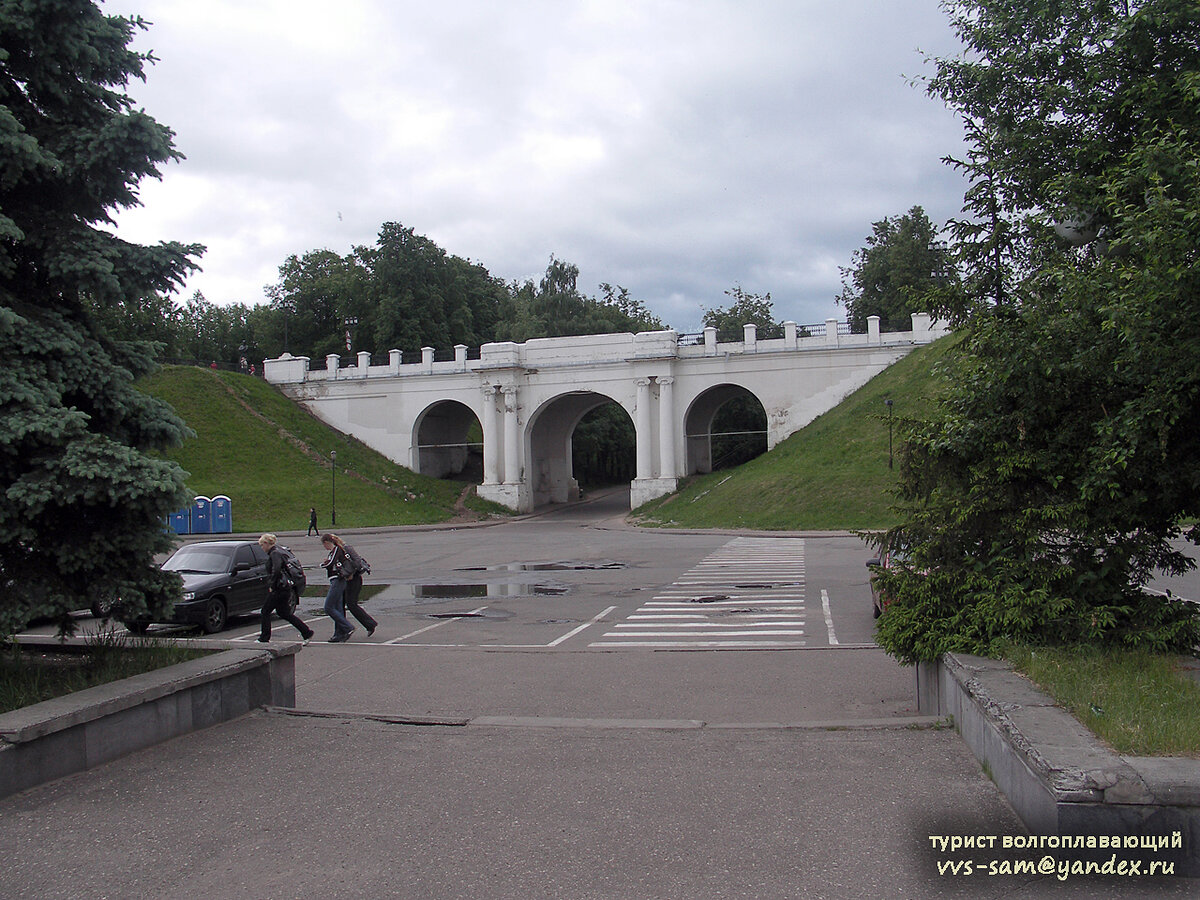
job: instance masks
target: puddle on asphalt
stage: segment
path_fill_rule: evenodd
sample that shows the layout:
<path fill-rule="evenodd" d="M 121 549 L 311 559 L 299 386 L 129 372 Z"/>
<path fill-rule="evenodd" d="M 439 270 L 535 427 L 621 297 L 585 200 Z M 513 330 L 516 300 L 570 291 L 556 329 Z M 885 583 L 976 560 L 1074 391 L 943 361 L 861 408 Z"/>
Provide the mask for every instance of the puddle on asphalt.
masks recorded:
<path fill-rule="evenodd" d="M 535 582 L 494 582 L 461 584 L 449 583 L 425 584 L 391 584 L 368 601 L 372 607 L 381 609 L 440 602 L 450 600 L 485 598 L 504 598 L 542 596 L 563 596 L 571 590 L 568 585 L 547 581 Z"/>
<path fill-rule="evenodd" d="M 476 619 L 505 620 L 512 617 L 513 613 L 505 610 L 493 609 L 478 611 L 457 611 L 433 613 L 426 614 L 425 618 L 441 620 Z"/>
<path fill-rule="evenodd" d="M 600 570 L 615 570 L 628 568 L 628 564 L 621 562 L 609 560 L 600 560 L 596 561 L 566 561 L 535 563 L 513 563 L 490 566 L 459 567 L 456 571 L 577 571 Z"/>

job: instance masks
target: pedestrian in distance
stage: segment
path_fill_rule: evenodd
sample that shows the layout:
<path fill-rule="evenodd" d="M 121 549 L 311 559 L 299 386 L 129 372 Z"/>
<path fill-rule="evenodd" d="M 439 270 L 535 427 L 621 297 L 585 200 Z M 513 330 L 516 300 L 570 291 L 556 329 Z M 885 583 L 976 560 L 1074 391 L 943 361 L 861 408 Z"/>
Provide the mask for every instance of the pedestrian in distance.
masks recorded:
<path fill-rule="evenodd" d="M 330 538 L 346 554 L 352 574 L 347 578 L 344 597 L 344 607 L 366 630 L 368 636 L 373 635 L 378 624 L 376 620 L 360 606 L 358 601 L 363 585 L 363 575 L 370 572 L 370 566 L 352 547 L 335 534 L 329 533 L 325 537 Z"/>
<path fill-rule="evenodd" d="M 294 589 L 286 574 L 284 554 L 277 545 L 276 535 L 267 532 L 258 539 L 258 543 L 267 555 L 268 563 L 267 597 L 261 611 L 261 632 L 258 641 L 264 643 L 269 642 L 271 635 L 271 613 L 275 612 L 281 619 L 287 621 L 299 631 L 306 642 L 314 636 L 314 631 L 293 613 L 291 602 Z"/>
<path fill-rule="evenodd" d="M 307 535 L 305 536 L 312 536 L 314 531 L 320 534 L 317 521 L 317 513 L 314 507 L 310 507 L 309 525 Z"/>
<path fill-rule="evenodd" d="M 324 611 L 334 622 L 334 633 L 329 642 L 334 643 L 347 641 L 355 629 L 346 618 L 343 611 L 346 584 L 351 574 L 351 566 L 348 556 L 335 535 L 324 534 L 321 539 L 328 555 L 321 565 L 329 575 L 330 585 L 325 602 Z"/>

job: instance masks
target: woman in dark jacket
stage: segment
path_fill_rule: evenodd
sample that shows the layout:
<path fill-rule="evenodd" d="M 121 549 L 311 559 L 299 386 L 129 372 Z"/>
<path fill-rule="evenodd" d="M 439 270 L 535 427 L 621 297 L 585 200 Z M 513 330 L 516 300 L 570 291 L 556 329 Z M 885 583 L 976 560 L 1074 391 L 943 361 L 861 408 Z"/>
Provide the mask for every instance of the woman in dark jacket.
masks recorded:
<path fill-rule="evenodd" d="M 347 579 L 344 600 L 345 610 L 355 617 L 366 630 L 368 636 L 372 636 L 378 624 L 376 620 L 359 605 L 358 601 L 363 585 L 363 571 L 369 568 L 361 557 L 351 545 L 347 544 L 335 535 L 330 535 L 345 552 L 350 563 L 353 574 Z"/>
<path fill-rule="evenodd" d="M 323 610 L 335 622 L 334 635 L 328 641 L 333 643 L 347 641 L 355 629 L 343 614 L 343 605 L 346 585 L 353 567 L 345 551 L 343 542 L 334 534 L 323 534 L 322 543 L 329 554 L 321 565 L 328 572 L 330 584 Z"/>
<path fill-rule="evenodd" d="M 268 557 L 268 591 L 266 601 L 261 611 L 261 631 L 258 642 L 269 642 L 271 634 L 271 613 L 275 612 L 282 619 L 287 621 L 299 630 L 304 640 L 312 639 L 314 632 L 306 624 L 293 613 L 291 603 L 293 587 L 286 577 L 284 571 L 284 555 L 277 546 L 276 535 L 268 533 L 261 536 L 257 541 Z"/>

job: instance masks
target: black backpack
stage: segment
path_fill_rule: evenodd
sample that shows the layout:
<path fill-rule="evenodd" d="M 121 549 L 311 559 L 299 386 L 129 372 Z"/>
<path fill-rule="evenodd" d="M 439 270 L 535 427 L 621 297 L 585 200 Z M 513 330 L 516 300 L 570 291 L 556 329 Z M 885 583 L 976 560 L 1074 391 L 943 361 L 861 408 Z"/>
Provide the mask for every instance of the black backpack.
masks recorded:
<path fill-rule="evenodd" d="M 297 596 L 301 595 L 306 588 L 307 580 L 301 563 L 292 551 L 286 547 L 278 546 L 283 558 L 282 578 L 295 589 Z"/>
<path fill-rule="evenodd" d="M 354 574 L 371 574 L 371 569 L 370 564 L 351 547 L 348 544 L 345 549 L 348 556 L 355 569 Z"/>

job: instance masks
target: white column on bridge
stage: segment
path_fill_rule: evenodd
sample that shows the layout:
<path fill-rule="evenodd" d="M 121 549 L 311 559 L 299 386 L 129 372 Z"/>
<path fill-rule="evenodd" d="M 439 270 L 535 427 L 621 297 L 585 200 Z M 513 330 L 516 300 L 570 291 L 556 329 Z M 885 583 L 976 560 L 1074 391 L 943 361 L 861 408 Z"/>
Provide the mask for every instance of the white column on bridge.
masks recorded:
<path fill-rule="evenodd" d="M 504 484 L 514 484 L 520 482 L 520 473 L 517 386 L 504 386 L 503 393 L 505 402 L 504 411 Z"/>
<path fill-rule="evenodd" d="M 482 388 L 483 401 L 481 426 L 483 433 L 483 448 L 484 484 L 497 484 L 501 482 L 499 475 L 499 450 L 502 437 L 497 428 L 496 386 L 487 385 Z"/>
<path fill-rule="evenodd" d="M 674 378 L 669 376 L 661 376 L 656 379 L 659 386 L 659 438 L 660 456 L 659 477 L 664 478 L 674 478 L 676 474 L 676 451 L 674 421 L 674 405 L 673 392 Z"/>
<path fill-rule="evenodd" d="M 638 378 L 635 383 L 637 388 L 636 397 L 636 479 L 648 479 L 653 477 L 652 436 L 652 418 L 650 406 L 650 378 Z"/>

